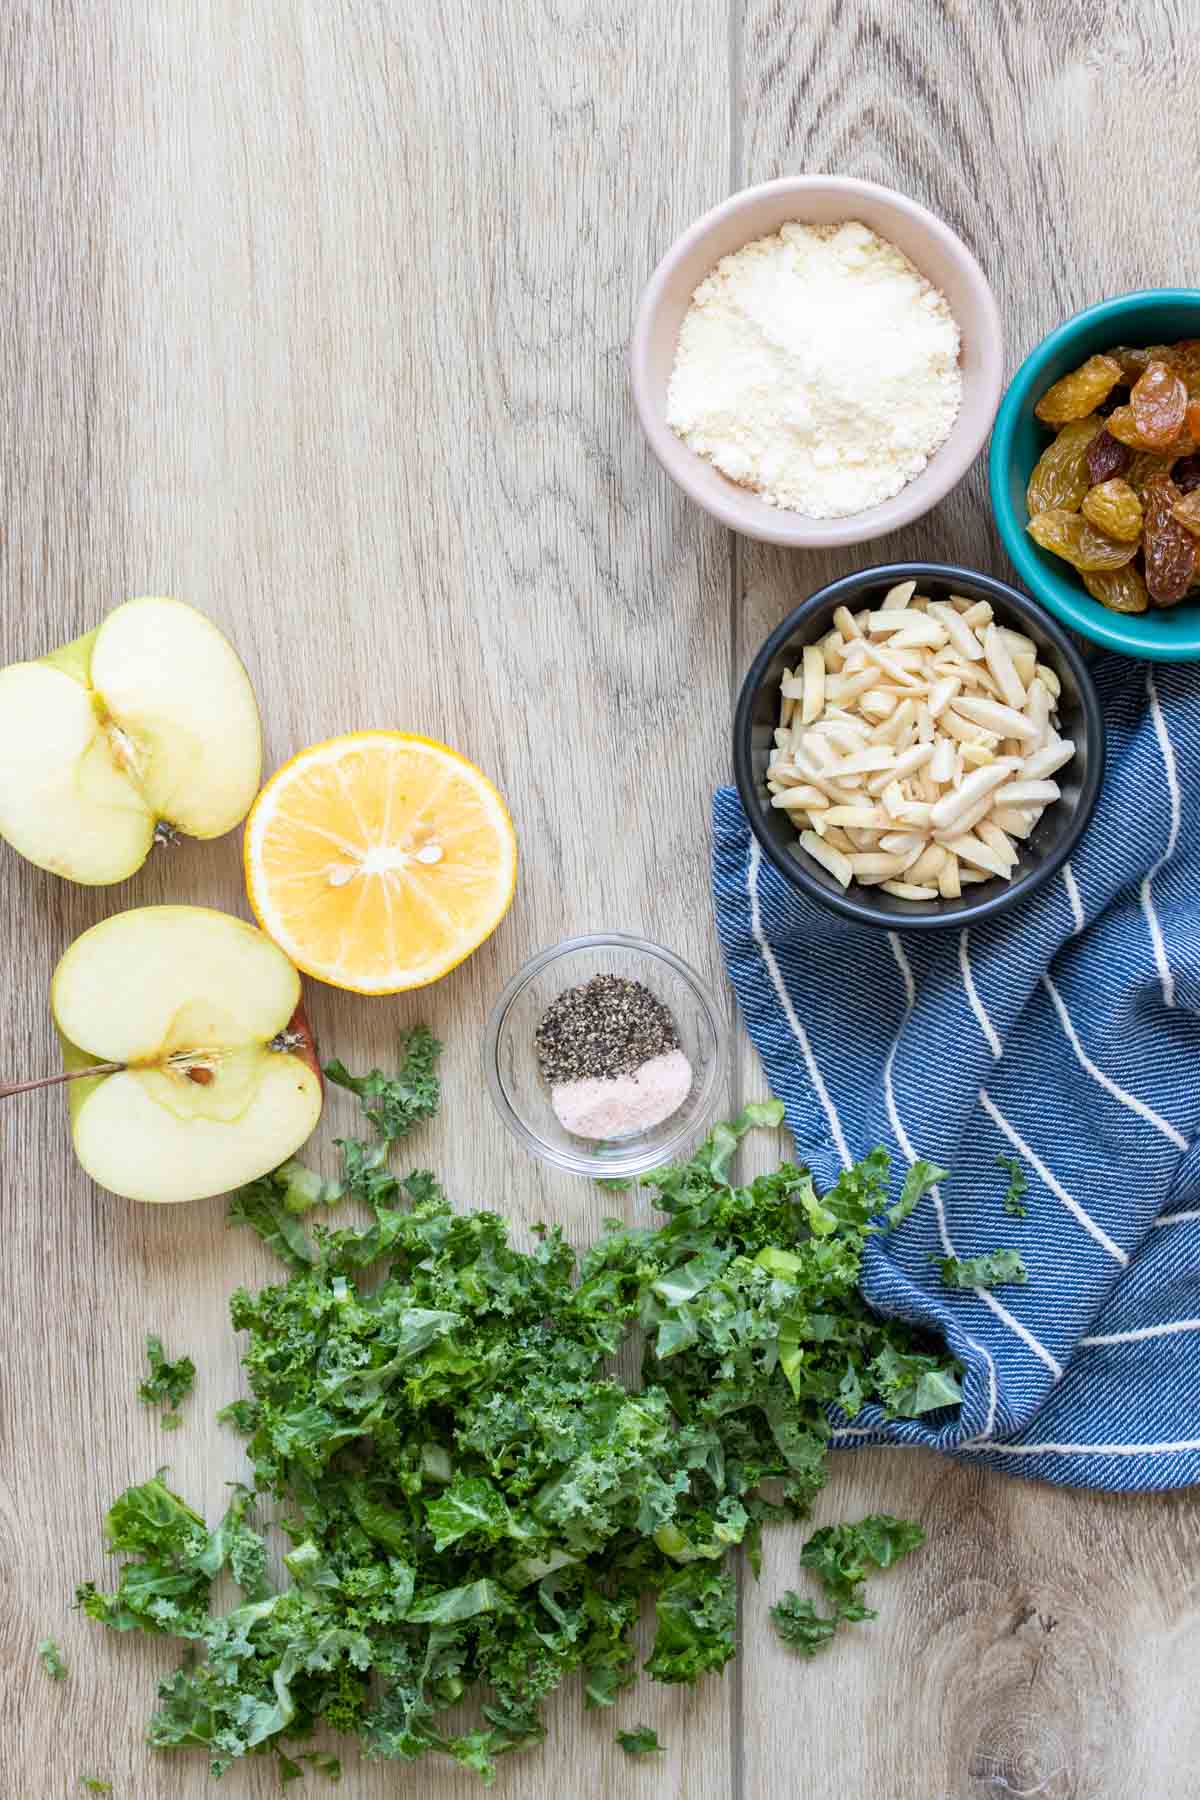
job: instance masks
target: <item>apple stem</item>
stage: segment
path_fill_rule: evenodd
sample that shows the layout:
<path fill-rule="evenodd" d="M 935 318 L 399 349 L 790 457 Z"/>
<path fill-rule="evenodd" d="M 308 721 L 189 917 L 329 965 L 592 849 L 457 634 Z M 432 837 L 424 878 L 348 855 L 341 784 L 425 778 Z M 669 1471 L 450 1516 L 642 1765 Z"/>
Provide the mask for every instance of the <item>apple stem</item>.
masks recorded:
<path fill-rule="evenodd" d="M 123 1071 L 127 1065 L 117 1062 L 92 1064 L 86 1067 L 51 1076 L 15 1084 L 0 1085 L 0 1099 L 85 1078 L 100 1076 Z"/>

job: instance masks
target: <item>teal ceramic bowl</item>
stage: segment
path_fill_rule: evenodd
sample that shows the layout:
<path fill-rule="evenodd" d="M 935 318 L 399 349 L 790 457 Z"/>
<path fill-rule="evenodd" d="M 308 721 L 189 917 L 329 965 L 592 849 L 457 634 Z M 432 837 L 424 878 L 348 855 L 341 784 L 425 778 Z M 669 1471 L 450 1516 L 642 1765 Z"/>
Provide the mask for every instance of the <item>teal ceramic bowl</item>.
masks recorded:
<path fill-rule="evenodd" d="M 1034 415 L 1034 404 L 1051 384 L 1092 355 L 1120 343 L 1138 346 L 1200 336 L 1200 289 L 1180 288 L 1138 292 L 1103 302 L 1077 314 L 1043 340 L 1020 366 L 1001 403 L 993 431 L 989 463 L 991 502 L 1001 539 L 1026 588 L 1064 624 L 1106 648 L 1137 658 L 1166 661 L 1200 660 L 1200 604 L 1187 601 L 1174 608 L 1133 615 L 1112 613 L 1091 597 L 1069 565 L 1040 548 L 1027 533 L 1026 485 L 1035 463 L 1051 437 Z"/>

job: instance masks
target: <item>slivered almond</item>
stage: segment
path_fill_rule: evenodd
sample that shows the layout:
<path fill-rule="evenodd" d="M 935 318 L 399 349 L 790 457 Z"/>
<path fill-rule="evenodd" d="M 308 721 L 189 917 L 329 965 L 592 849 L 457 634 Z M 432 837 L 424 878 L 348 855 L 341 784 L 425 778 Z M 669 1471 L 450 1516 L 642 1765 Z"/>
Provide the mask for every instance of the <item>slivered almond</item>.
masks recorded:
<path fill-rule="evenodd" d="M 907 667 L 902 659 L 902 653 L 893 654 L 868 641 L 865 648 L 865 654 L 882 672 L 886 672 L 899 687 L 924 691 L 926 684 Z"/>
<path fill-rule="evenodd" d="M 884 786 L 891 780 L 902 780 L 924 767 L 932 759 L 933 747 L 927 744 L 916 744 L 894 756 L 890 766 L 886 771 L 885 779 L 877 784 L 876 779 L 868 780 L 867 786 L 869 792 L 882 792 Z"/>
<path fill-rule="evenodd" d="M 974 808 L 980 800 L 1004 783 L 1017 766 L 1008 759 L 997 759 L 987 766 L 974 770 L 949 794 L 934 806 L 931 815 L 931 823 L 935 830 L 946 830 L 958 819 Z"/>
<path fill-rule="evenodd" d="M 1070 740 L 1060 740 L 1055 743 L 1046 745 L 1026 758 L 1022 764 L 1021 775 L 1023 780 L 1040 780 L 1051 776 L 1072 759 L 1075 753 L 1075 743 Z"/>
<path fill-rule="evenodd" d="M 803 696 L 802 719 L 805 724 L 812 723 L 820 717 L 825 705 L 826 670 L 823 656 L 818 646 L 804 646 L 802 662 L 803 676 Z"/>
<path fill-rule="evenodd" d="M 812 832 L 803 832 L 800 838 L 800 846 L 836 880 L 843 889 L 848 888 L 853 878 L 853 868 L 849 860 L 841 851 Z"/>
<path fill-rule="evenodd" d="M 1061 794 L 1058 784 L 1050 780 L 1020 780 L 1006 785 L 1003 790 L 1005 806 L 1011 807 L 1046 806 L 1059 799 Z"/>
<path fill-rule="evenodd" d="M 827 809 L 826 823 L 846 828 L 885 830 L 889 823 L 889 816 L 883 809 L 867 805 L 840 804 Z"/>
<path fill-rule="evenodd" d="M 1019 858 L 1006 834 L 993 822 L 985 819 L 979 822 L 975 829 L 977 837 L 994 851 L 1011 868 L 1017 865 Z"/>
<path fill-rule="evenodd" d="M 944 847 L 936 844 L 927 844 L 921 856 L 907 872 L 912 882 L 919 883 L 936 879 L 949 854 Z"/>
<path fill-rule="evenodd" d="M 840 633 L 836 631 L 829 631 L 820 641 L 819 645 L 827 673 L 836 673 L 841 667 L 844 659 L 845 645 Z"/>
<path fill-rule="evenodd" d="M 907 860 L 904 854 L 890 854 L 874 851 L 856 853 L 849 858 L 853 872 L 858 877 L 869 877 L 886 878 L 902 873 L 907 866 Z"/>
<path fill-rule="evenodd" d="M 1009 836 L 1024 840 L 1030 836 L 1041 814 L 1041 809 L 1029 811 L 995 805 L 990 816 L 995 825 Z"/>
<path fill-rule="evenodd" d="M 888 719 L 874 729 L 872 733 L 873 741 L 896 744 L 901 737 L 916 720 L 916 705 L 912 699 L 906 698 L 897 705 Z"/>
<path fill-rule="evenodd" d="M 930 688 L 926 704 L 931 718 L 936 721 L 946 706 L 961 691 L 962 681 L 960 676 L 951 674 L 944 677 L 934 683 Z"/>
<path fill-rule="evenodd" d="M 1024 708 L 1026 701 L 1026 690 L 1017 672 L 1008 646 L 995 624 L 988 624 L 984 637 L 985 657 L 990 671 L 1000 691 L 1001 698 L 1005 704 L 1018 711 Z"/>
<path fill-rule="evenodd" d="M 928 887 L 908 882 L 885 880 L 879 884 L 882 890 L 902 899 L 914 901 L 926 901 L 938 898 L 938 888 Z"/>
<path fill-rule="evenodd" d="M 766 771 L 767 802 L 795 825 L 799 836 L 791 848 L 801 858 L 810 854 L 844 886 L 854 880 L 906 899 L 958 898 L 967 884 L 1013 878 L 1024 842 L 1061 791 L 1052 777 L 1070 762 L 1076 746 L 1059 735 L 1056 707 L 1062 689 L 1055 671 L 1039 661 L 1033 639 L 998 622 L 989 602 L 956 595 L 930 601 L 911 581 L 895 585 L 872 609 L 839 607 L 822 638 L 800 649 L 799 665 L 783 670 L 779 720 Z"/>
<path fill-rule="evenodd" d="M 963 623 L 963 617 L 953 606 L 942 603 L 933 603 L 928 612 L 943 624 L 950 640 L 962 658 L 968 662 L 983 661 L 984 649 L 974 632 Z"/>
<path fill-rule="evenodd" d="M 887 691 L 881 685 L 877 685 L 862 695 L 858 706 L 864 717 L 874 724 L 880 723 L 891 715 L 897 704 L 895 695 Z"/>
<path fill-rule="evenodd" d="M 989 871 L 993 874 L 1003 876 L 1007 871 L 1007 864 L 988 846 L 972 834 L 966 833 L 946 845 L 959 860 Z"/>
<path fill-rule="evenodd" d="M 962 717 L 982 726 L 1001 738 L 1011 736 L 1026 742 L 1035 742 L 1037 735 L 1036 729 L 1022 713 L 1011 707 L 992 700 L 962 695 L 955 702 L 954 710 Z"/>
<path fill-rule="evenodd" d="M 874 744 L 845 757 L 830 767 L 829 772 L 834 779 L 842 779 L 850 776 L 886 770 L 898 765 L 897 754 L 891 746 L 886 744 Z"/>
<path fill-rule="evenodd" d="M 932 758 L 928 766 L 929 775 L 938 784 L 949 782 L 954 778 L 956 759 L 954 744 L 949 738 L 941 737 L 935 747 Z"/>

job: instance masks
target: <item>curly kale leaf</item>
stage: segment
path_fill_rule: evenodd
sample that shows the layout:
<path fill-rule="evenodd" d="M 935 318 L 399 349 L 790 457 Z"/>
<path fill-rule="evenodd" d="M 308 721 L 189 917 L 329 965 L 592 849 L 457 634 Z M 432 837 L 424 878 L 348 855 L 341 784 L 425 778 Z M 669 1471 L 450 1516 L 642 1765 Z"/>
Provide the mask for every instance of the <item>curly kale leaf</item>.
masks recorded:
<path fill-rule="evenodd" d="M 244 1437 L 256 1488 L 282 1505 L 288 1586 L 268 1590 L 263 1542 L 250 1525 L 251 1491 L 236 1484 L 226 1517 L 212 1530 L 158 1479 L 128 1491 L 109 1513 L 111 1547 L 125 1558 L 113 1593 L 82 1587 L 79 1604 L 110 1627 L 168 1633 L 191 1645 L 193 1659 L 161 1685 L 149 1741 L 162 1748 L 203 1747 L 216 1773 L 247 1753 L 273 1753 L 287 1782 L 311 1765 L 297 1748 L 320 1726 L 357 1738 L 367 1755 L 408 1762 L 439 1754 L 491 1781 L 499 1758 L 541 1741 L 541 1702 L 573 1674 L 589 1707 L 610 1707 L 637 1676 L 635 1633 L 643 1598 L 652 1597 L 658 1626 L 645 1670 L 656 1680 L 692 1682 L 735 1654 L 734 1556 L 742 1545 L 757 1571 L 763 1528 L 777 1517 L 802 1516 L 824 1482 L 833 1408 L 911 1416 L 960 1399 L 954 1359 L 866 1306 L 857 1284 L 870 1235 L 894 1227 L 942 1171 L 914 1165 L 893 1202 L 887 1154 L 878 1151 L 820 1195 L 808 1170 L 788 1162 L 742 1186 L 732 1174 L 736 1144 L 751 1127 L 781 1120 L 774 1102 L 716 1129 L 691 1159 L 646 1177 L 658 1223 L 611 1222 L 580 1264 L 557 1230 L 517 1244 L 502 1216 L 486 1210 L 456 1212 L 428 1172 L 397 1180 L 387 1165 L 387 1144 L 435 1102 L 434 1040 L 412 1039 L 403 1076 L 355 1083 L 380 1138 L 342 1142 L 343 1178 L 329 1185 L 294 1163 L 242 1191 L 233 1208 L 284 1256 L 284 1279 L 231 1299 L 249 1391 L 224 1412 Z M 861 1615 L 856 1568 L 884 1566 L 895 1547 L 883 1523 L 864 1521 L 857 1539 L 829 1541 L 819 1573 L 840 1582 L 837 1618 Z M 369 1225 L 302 1229 L 301 1214 L 337 1190 L 369 1208 Z M 816 1644 L 827 1630 L 810 1602 L 783 1606 L 793 1638 Z M 226 1567 L 242 1588 L 241 1604 L 214 1614 L 212 1583 Z M 620 1354 L 639 1338 L 645 1348 L 640 1382 L 619 1377 Z M 479 1702 L 471 1730 L 454 1722 L 462 1701 Z M 782 1482 L 782 1498 L 765 1499 L 763 1482 Z"/>
<path fill-rule="evenodd" d="M 892 1417 L 919 1417 L 929 1412 L 960 1404 L 962 1399 L 958 1365 L 944 1355 L 909 1347 L 912 1341 L 901 1331 L 887 1325 L 883 1331 L 884 1342 L 871 1362 L 869 1370 L 873 1392 Z"/>
<path fill-rule="evenodd" d="M 919 1525 L 884 1514 L 872 1514 L 855 1524 L 847 1523 L 821 1528 L 808 1539 L 801 1552 L 800 1563 L 818 1577 L 831 1610 L 828 1614 L 819 1613 L 813 1601 L 789 1589 L 770 1611 L 779 1636 L 808 1659 L 830 1644 L 841 1623 L 870 1620 L 878 1615 L 861 1599 L 862 1588 L 870 1571 L 887 1568 L 925 1541 L 925 1533 Z"/>
<path fill-rule="evenodd" d="M 1003 1199 L 1003 1208 L 1006 1213 L 1018 1217 L 1027 1217 L 1028 1209 L 1024 1198 L 1028 1190 L 1028 1180 L 1018 1158 L 998 1155 L 996 1159 L 997 1166 L 1008 1174 L 1008 1184 Z"/>
<path fill-rule="evenodd" d="M 300 1221 L 299 1210 L 290 1202 L 293 1194 L 292 1173 L 297 1165 L 287 1165 L 244 1186 L 230 1197 L 226 1221 L 231 1225 L 244 1225 L 255 1231 L 267 1246 L 290 1268 L 302 1269 L 316 1261 L 316 1252 Z"/>
<path fill-rule="evenodd" d="M 940 1258 L 935 1255 L 930 1258 L 939 1264 L 943 1285 L 952 1288 L 989 1288 L 1006 1283 L 1023 1284 L 1029 1279 L 1026 1266 L 1019 1252 L 1012 1249 L 999 1249 L 976 1256 L 962 1259 L 951 1256 Z"/>
<path fill-rule="evenodd" d="M 619 1730 L 616 1734 L 616 1741 L 628 1755 L 644 1755 L 665 1752 L 666 1746 L 660 1742 L 655 1729 L 642 1725 L 630 1730 Z"/>
<path fill-rule="evenodd" d="M 405 1136 L 419 1124 L 436 1113 L 440 1104 L 440 1082 L 435 1069 L 442 1047 L 425 1026 L 417 1026 L 402 1038 L 403 1055 L 399 1073 L 390 1076 L 377 1069 L 362 1077 L 354 1077 L 338 1059 L 325 1065 L 324 1073 L 329 1080 L 353 1093 L 359 1098 L 368 1119 L 382 1138 L 391 1143 Z"/>
<path fill-rule="evenodd" d="M 40 1641 L 37 1646 L 37 1653 L 48 1676 L 55 1681 L 64 1681 L 70 1672 L 57 1642 L 50 1637 Z"/>
<path fill-rule="evenodd" d="M 779 1637 L 806 1658 L 811 1658 L 828 1645 L 837 1632 L 838 1618 L 819 1614 L 812 1599 L 800 1596 L 793 1590 L 788 1590 L 770 1609 L 772 1620 Z"/>
<path fill-rule="evenodd" d="M 925 1532 L 920 1525 L 885 1514 L 871 1514 L 856 1524 L 846 1523 L 821 1528 L 808 1539 L 801 1552 L 800 1563 L 816 1575 L 841 1618 L 861 1618 L 875 1616 L 860 1607 L 858 1592 L 872 1569 L 886 1569 L 925 1542 Z"/>
<path fill-rule="evenodd" d="M 193 1389 L 196 1371 L 192 1358 L 184 1357 L 172 1362 L 166 1358 L 161 1340 L 156 1334 L 146 1334 L 146 1350 L 151 1376 L 140 1384 L 138 1392 L 143 1404 L 163 1406 L 166 1410 L 162 1422 L 163 1429 L 175 1430 L 181 1422 L 176 1409 Z"/>
<path fill-rule="evenodd" d="M 223 1522 L 210 1535 L 201 1517 L 157 1477 L 125 1492 L 110 1510 L 106 1521 L 110 1550 L 137 1558 L 122 1567 L 116 1593 L 104 1594 L 89 1583 L 77 1588 L 76 1603 L 88 1616 L 121 1632 L 138 1629 L 189 1639 L 204 1639 L 208 1628 L 207 1609 L 212 1581 L 227 1564 L 238 1584 L 257 1595 L 264 1587 L 265 1544 L 244 1522 L 252 1495 L 239 1485 Z"/>

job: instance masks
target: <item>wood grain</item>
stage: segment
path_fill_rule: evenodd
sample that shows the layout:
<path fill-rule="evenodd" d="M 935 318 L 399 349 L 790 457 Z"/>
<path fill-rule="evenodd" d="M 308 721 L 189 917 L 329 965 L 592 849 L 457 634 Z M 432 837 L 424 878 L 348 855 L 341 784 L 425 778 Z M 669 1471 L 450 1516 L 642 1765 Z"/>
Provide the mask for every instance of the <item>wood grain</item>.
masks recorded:
<path fill-rule="evenodd" d="M 456 6 L 112 0 L 97 10 L 80 3 L 7 9 L 0 30 L 3 244 L 3 617 L 0 662 L 46 652 L 131 592 L 175 592 L 216 616 L 244 655 L 265 711 L 268 766 L 332 731 L 396 723 L 448 740 L 489 770 L 511 801 L 524 853 L 516 907 L 495 940 L 426 997 L 368 1003 L 309 987 L 319 1037 L 353 1066 L 389 1059 L 400 1028 L 424 1015 L 448 1044 L 446 1121 L 422 1146 L 460 1201 L 562 1222 L 576 1242 L 592 1237 L 613 1198 L 576 1181 L 546 1179 L 502 1133 L 478 1079 L 483 1022 L 500 986 L 529 953 L 571 931 L 619 926 L 667 941 L 716 979 L 702 819 L 724 761 L 730 668 L 725 540 L 648 472 L 624 377 L 625 339 L 638 290 L 666 241 L 725 186 L 709 150 L 728 139 L 727 19 L 714 8 L 502 1 L 469 16 Z M 211 1415 L 239 1386 L 227 1295 L 274 1270 L 213 1203 L 159 1211 L 98 1194 L 71 1161 L 59 1097 L 9 1101 L 1 1119 L 7 1232 L 0 1281 L 4 1312 L 0 1792 L 30 1800 L 73 1794 L 83 1773 L 107 1776 L 119 1796 L 208 1795 L 203 1758 L 156 1762 L 139 1741 L 169 1649 L 100 1633 L 66 1611 L 76 1580 L 105 1572 L 99 1520 L 110 1497 L 169 1458 L 179 1487 L 214 1513 L 244 1458 Z M 5 854 L 0 861 L 9 974 L 0 1066 L 12 1078 L 56 1066 L 44 984 L 74 933 L 117 908 L 171 898 L 245 909 L 236 836 L 213 846 L 184 845 L 110 892 L 70 888 Z M 670 1748 L 659 1791 L 724 1794 L 733 1790 L 729 1682 L 695 1695 L 648 1687 L 616 1722 L 653 1722 Z M 578 1792 L 578 1770 L 616 1795 L 645 1794 L 646 1777 L 572 1687 L 553 1710 L 546 1754 L 504 1771 L 497 1793 Z M 200 1365 L 185 1429 L 167 1440 L 135 1397 L 147 1328 Z M 452 1769 L 355 1766 L 342 1791 L 467 1796 L 479 1785 Z M 47 1631 L 60 1636 L 74 1674 L 51 1687 L 33 1653 Z M 225 1777 L 230 1796 L 277 1794 L 279 1778 L 266 1762 Z M 353 1116 L 349 1097 L 334 1096 L 319 1141 L 327 1148 Z"/>
<path fill-rule="evenodd" d="M 1200 235 L 1193 208 L 1162 203 L 1195 161 L 1195 57 L 1184 5 L 935 7 L 770 0 L 503 0 L 470 11 L 438 0 L 106 0 L 13 1 L 0 15 L 0 237 L 7 259 L 0 299 L 0 662 L 45 652 L 131 592 L 174 592 L 213 613 L 239 644 L 264 705 L 269 768 L 301 744 L 352 726 L 403 724 L 448 739 L 489 769 L 511 800 L 524 852 L 517 905 L 497 938 L 423 1000 L 365 1003 L 313 986 L 309 1006 L 328 1052 L 386 1062 L 399 1029 L 425 1015 L 449 1044 L 446 1119 L 426 1147 L 456 1196 L 589 1236 L 613 1198 L 544 1174 L 505 1141 L 478 1086 L 477 1049 L 490 1000 L 525 955 L 569 931 L 617 925 L 662 939 L 716 977 L 705 867 L 707 795 L 725 771 L 730 686 L 783 611 L 836 572 L 893 554 L 945 556 L 1001 569 L 979 470 L 923 525 L 867 550 L 794 558 L 730 542 L 654 471 L 636 433 L 623 367 L 636 291 L 667 242 L 733 184 L 830 167 L 895 184 L 937 209 L 974 244 L 1002 299 L 1010 364 L 1068 310 L 1121 288 L 1195 278 Z M 931 1545 L 880 1587 L 881 1618 L 814 1666 L 799 1666 L 774 1643 L 765 1608 L 794 1579 L 799 1533 L 772 1538 L 762 1583 L 745 1585 L 740 1662 L 693 1695 L 643 1685 L 618 1721 L 654 1723 L 670 1750 L 660 1766 L 630 1765 L 572 1691 L 554 1705 L 546 1751 L 505 1768 L 496 1792 L 727 1799 L 973 1800 L 1012 1793 L 1072 1800 L 1185 1800 L 1199 1756 L 1195 1503 L 1066 1495 L 907 1453 L 837 1457 L 821 1519 L 885 1508 L 923 1518 Z M 100 1518 L 109 1497 L 169 1456 L 178 1485 L 213 1513 L 242 1458 L 211 1415 L 239 1386 L 227 1294 L 275 1271 L 214 1203 L 157 1212 L 97 1194 L 70 1158 L 61 1097 L 26 1096 L 0 1115 L 6 1234 L 0 1285 L 8 1338 L 0 1370 L 0 1792 L 56 1800 L 94 1773 L 137 1800 L 209 1793 L 202 1762 L 156 1763 L 139 1740 L 168 1648 L 106 1636 L 64 1612 L 76 1579 L 101 1573 Z M 0 1077 L 54 1069 L 44 983 L 69 939 L 109 911 L 169 898 L 244 909 L 236 839 L 164 853 L 118 889 L 86 892 L 0 856 L 7 976 Z M 168 1441 L 134 1399 L 146 1329 L 194 1355 L 201 1370 L 186 1429 Z M 342 1793 L 475 1794 L 456 1772 L 351 1765 Z M 52 1688 L 32 1652 L 47 1631 L 64 1641 L 73 1678 Z M 274 1795 L 275 1772 L 254 1766 L 225 1777 L 223 1795 Z M 335 1095 L 319 1140 L 326 1149 L 352 1111 Z M 762 1079 L 747 1051 L 735 1086 L 749 1096 Z"/>
<path fill-rule="evenodd" d="M 773 1642 L 766 1607 L 795 1580 L 801 1530 L 773 1538 L 763 1582 L 744 1592 L 745 1653 L 739 1662 L 743 1800 L 789 1792 L 870 1800 L 978 1800 L 1018 1795 L 1050 1800 L 1181 1800 L 1195 1793 L 1200 1727 L 1191 1699 L 1200 1667 L 1200 1624 L 1192 1576 L 1200 1546 L 1195 1504 L 1188 1496 L 1117 1498 L 1052 1490 L 906 1452 L 839 1455 L 816 1522 L 884 1509 L 923 1520 L 929 1545 L 878 1586 L 881 1618 L 819 1665 L 800 1666 Z M 1192 213 L 1165 230 L 1160 198 L 1178 178 L 1180 150 L 1158 126 L 1164 111 L 1176 117 L 1198 64 L 1184 32 L 1188 9 L 1178 5 L 914 7 L 874 0 L 849 8 L 821 0 L 797 10 L 777 0 L 744 0 L 739 16 L 744 87 L 738 185 L 792 173 L 832 170 L 893 185 L 942 215 L 977 252 L 1001 303 L 1009 371 L 1061 319 L 1092 301 L 1133 288 L 1194 282 L 1200 262 L 1200 224 Z M 809 592 L 858 566 L 910 557 L 962 562 L 1012 578 L 990 522 L 983 461 L 930 517 L 869 547 L 792 555 L 745 542 L 737 546 L 736 664 L 740 675 L 768 631 Z M 762 1079 L 747 1048 L 746 1083 Z M 781 1786 L 782 1769 L 797 1770 L 794 1787 Z"/>

